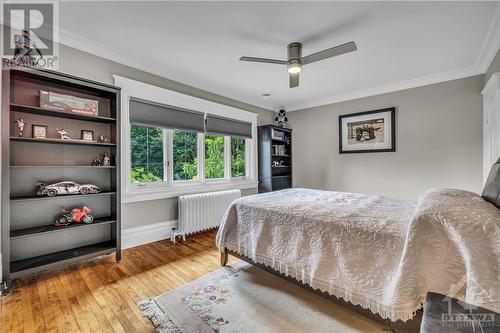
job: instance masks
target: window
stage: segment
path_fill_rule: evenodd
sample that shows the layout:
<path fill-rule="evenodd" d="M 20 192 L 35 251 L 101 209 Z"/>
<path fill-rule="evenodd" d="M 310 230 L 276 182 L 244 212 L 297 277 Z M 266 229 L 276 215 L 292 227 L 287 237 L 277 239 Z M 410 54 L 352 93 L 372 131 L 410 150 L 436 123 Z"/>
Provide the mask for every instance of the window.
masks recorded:
<path fill-rule="evenodd" d="M 224 161 L 224 136 L 205 135 L 205 163 L 204 167 L 206 179 L 220 179 L 224 178 L 225 174 Z"/>
<path fill-rule="evenodd" d="M 231 137 L 231 177 L 235 178 L 240 177 L 246 177 L 246 139 L 242 138 Z"/>
<path fill-rule="evenodd" d="M 131 125 L 130 133 L 131 131 L 131 166 L 130 179 L 132 183 L 138 183 L 159 182 L 164 179 L 164 152 L 163 141 L 164 133 L 161 128 L 150 127 L 135 125 Z"/>
<path fill-rule="evenodd" d="M 181 181 L 196 180 L 198 177 L 197 137 L 197 133 L 179 130 L 172 130 L 172 143 L 173 181 Z"/>

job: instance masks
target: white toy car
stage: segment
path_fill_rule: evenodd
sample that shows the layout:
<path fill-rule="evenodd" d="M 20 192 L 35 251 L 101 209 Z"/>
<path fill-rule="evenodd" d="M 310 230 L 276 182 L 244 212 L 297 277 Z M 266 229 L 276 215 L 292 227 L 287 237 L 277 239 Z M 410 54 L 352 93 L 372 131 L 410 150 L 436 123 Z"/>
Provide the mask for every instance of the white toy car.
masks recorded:
<path fill-rule="evenodd" d="M 41 196 L 46 195 L 52 197 L 58 195 L 85 194 L 92 194 L 101 192 L 101 190 L 98 186 L 91 184 L 87 184 L 81 185 L 71 181 L 65 181 L 48 185 L 44 183 L 38 183 L 37 195 Z"/>

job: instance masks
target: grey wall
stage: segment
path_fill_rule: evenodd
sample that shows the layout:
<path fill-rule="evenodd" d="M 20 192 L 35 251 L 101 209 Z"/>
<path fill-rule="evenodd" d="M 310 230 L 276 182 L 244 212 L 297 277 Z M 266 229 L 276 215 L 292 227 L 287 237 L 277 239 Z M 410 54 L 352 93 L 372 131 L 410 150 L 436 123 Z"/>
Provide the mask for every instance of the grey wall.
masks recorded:
<path fill-rule="evenodd" d="M 488 81 L 492 74 L 496 72 L 500 72 L 500 50 L 498 50 L 496 55 L 485 74 L 485 83 Z"/>
<path fill-rule="evenodd" d="M 114 74 L 182 93 L 245 110 L 253 112 L 258 114 L 258 124 L 266 124 L 272 122 L 274 112 L 244 103 L 189 86 L 146 72 L 117 63 L 64 45 L 60 45 L 59 52 L 60 59 L 59 70 L 66 73 L 102 82 L 113 84 L 112 74 Z M 177 219 L 177 198 L 173 199 L 166 199 L 124 204 L 122 226 L 123 229 L 154 223 Z M 256 189 L 250 189 L 241 192 L 244 194 L 251 194 L 256 193 Z"/>
<path fill-rule="evenodd" d="M 483 75 L 334 104 L 296 111 L 289 113 L 290 124 L 293 129 L 294 139 L 293 169 L 295 186 L 344 191 L 374 193 L 398 197 L 415 199 L 429 188 L 444 187 L 454 187 L 477 192 L 481 190 L 482 168 L 482 98 L 480 94 L 484 84 Z M 338 150 L 338 115 L 378 109 L 392 106 L 396 106 L 396 152 L 391 153 L 347 154 L 339 155 Z"/>

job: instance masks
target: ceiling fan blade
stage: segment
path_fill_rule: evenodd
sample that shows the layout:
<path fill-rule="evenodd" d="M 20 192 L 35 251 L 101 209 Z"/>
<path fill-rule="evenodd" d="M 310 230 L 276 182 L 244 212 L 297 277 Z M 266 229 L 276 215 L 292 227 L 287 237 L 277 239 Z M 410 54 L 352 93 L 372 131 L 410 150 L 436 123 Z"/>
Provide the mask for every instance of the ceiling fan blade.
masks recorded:
<path fill-rule="evenodd" d="M 244 56 L 239 59 L 241 61 L 255 62 L 264 63 L 270 63 L 275 64 L 286 65 L 289 63 L 286 61 L 282 60 L 270 59 L 264 58 L 250 57 L 246 57 Z"/>
<path fill-rule="evenodd" d="M 299 85 L 299 74 L 301 73 L 289 73 L 289 84 L 290 88 L 298 87 Z"/>
<path fill-rule="evenodd" d="M 302 58 L 302 64 L 308 64 L 336 56 L 347 53 L 352 52 L 357 50 L 357 45 L 353 41 L 340 45 L 306 56 Z"/>

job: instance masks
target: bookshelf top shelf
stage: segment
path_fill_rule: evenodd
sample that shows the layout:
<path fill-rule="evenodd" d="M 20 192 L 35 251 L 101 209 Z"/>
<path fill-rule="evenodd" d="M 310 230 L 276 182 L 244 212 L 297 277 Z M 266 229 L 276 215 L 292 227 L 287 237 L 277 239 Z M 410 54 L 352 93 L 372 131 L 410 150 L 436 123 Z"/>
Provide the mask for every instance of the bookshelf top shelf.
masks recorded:
<path fill-rule="evenodd" d="M 37 143 L 54 144 L 75 145 L 92 146 L 113 147 L 117 145 L 113 143 L 103 143 L 90 141 L 76 140 L 64 140 L 52 138 L 45 138 L 37 139 L 39 138 L 18 137 L 10 137 L 10 140 L 16 142 Z"/>
<path fill-rule="evenodd" d="M 111 117 L 93 116 L 75 113 L 46 109 L 40 107 L 28 106 L 16 104 L 10 104 L 10 110 L 13 112 L 18 112 L 34 114 L 46 116 L 58 117 L 63 118 L 94 122 L 105 123 L 115 123 L 116 119 Z"/>

